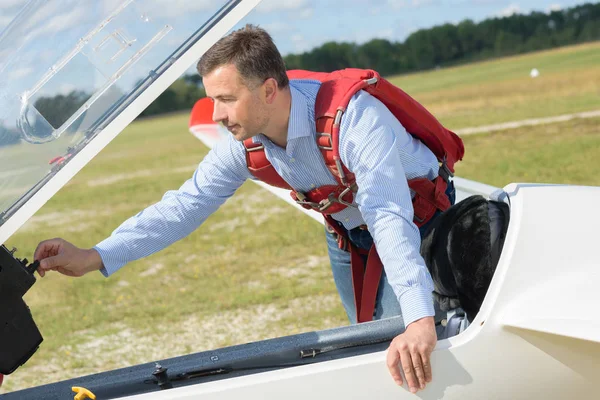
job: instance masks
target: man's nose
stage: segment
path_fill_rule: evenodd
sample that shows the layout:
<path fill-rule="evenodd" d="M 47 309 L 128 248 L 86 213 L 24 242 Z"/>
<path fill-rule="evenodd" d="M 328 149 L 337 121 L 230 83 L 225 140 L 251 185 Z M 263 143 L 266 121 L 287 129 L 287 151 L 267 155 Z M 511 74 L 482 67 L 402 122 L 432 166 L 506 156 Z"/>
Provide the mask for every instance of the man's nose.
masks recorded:
<path fill-rule="evenodd" d="M 218 103 L 220 102 L 215 102 L 214 105 L 213 114 L 212 118 L 215 123 L 218 123 L 226 119 L 227 114 L 223 107 Z"/>

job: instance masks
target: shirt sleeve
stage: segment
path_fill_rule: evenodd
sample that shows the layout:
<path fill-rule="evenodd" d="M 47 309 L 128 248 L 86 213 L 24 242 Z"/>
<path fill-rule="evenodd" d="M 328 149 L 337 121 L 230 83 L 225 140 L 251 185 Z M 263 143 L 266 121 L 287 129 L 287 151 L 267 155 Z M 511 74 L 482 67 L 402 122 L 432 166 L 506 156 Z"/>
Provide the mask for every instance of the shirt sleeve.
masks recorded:
<path fill-rule="evenodd" d="M 94 247 L 99 253 L 104 265 L 100 271 L 105 277 L 113 274 L 128 262 L 153 254 L 188 235 L 196 229 L 231 196 L 250 176 L 241 144 L 230 137 L 219 142 L 207 155 L 199 165 L 192 178 L 188 180 L 177 190 L 168 191 L 159 202 L 148 207 L 123 223 L 107 238 Z"/>
<path fill-rule="evenodd" d="M 411 195 L 402 161 L 401 150 L 403 145 L 412 143 L 412 138 L 399 122 L 381 102 L 367 93 L 361 92 L 355 96 L 342 120 L 340 131 L 340 156 L 344 164 L 355 174 L 358 190 L 355 200 L 373 238 L 391 286 L 399 300 L 405 326 L 421 318 L 434 315 L 432 294 L 433 284 L 430 274 L 420 253 L 421 238 L 418 228 L 413 222 L 413 209 Z"/>

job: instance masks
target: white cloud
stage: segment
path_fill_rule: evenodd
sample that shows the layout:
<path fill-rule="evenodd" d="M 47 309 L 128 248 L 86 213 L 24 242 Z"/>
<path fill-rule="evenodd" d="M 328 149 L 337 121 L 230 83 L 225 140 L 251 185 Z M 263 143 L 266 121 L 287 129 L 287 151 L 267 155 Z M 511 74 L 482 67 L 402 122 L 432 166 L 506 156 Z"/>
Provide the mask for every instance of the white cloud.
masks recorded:
<path fill-rule="evenodd" d="M 8 76 L 9 80 L 16 80 L 20 78 L 24 77 L 28 75 L 34 71 L 34 68 L 30 66 L 25 66 L 18 69 L 13 69 L 8 72 Z"/>
<path fill-rule="evenodd" d="M 294 52 L 296 53 L 300 53 L 305 52 L 311 50 L 314 46 L 313 44 L 309 43 L 303 35 L 299 34 L 295 34 L 291 36 L 291 39 L 294 44 Z"/>
<path fill-rule="evenodd" d="M 382 8 L 377 6 L 375 7 L 370 7 L 368 10 L 369 14 L 372 15 L 378 15 L 382 12 Z"/>
<path fill-rule="evenodd" d="M 50 35 L 67 30 L 81 23 L 85 18 L 87 14 L 84 5 L 70 7 L 60 7 L 61 10 L 66 9 L 66 12 L 58 13 L 51 7 L 42 8 L 39 12 L 32 14 L 31 18 L 27 19 L 27 22 L 21 31 L 27 33 L 24 42 L 29 41 L 36 37 L 44 35 Z"/>
<path fill-rule="evenodd" d="M 187 0 L 154 0 L 148 3 L 140 2 L 140 4 L 142 9 L 149 7 L 147 11 L 153 13 L 155 12 L 162 17 L 177 17 L 186 14 L 192 13 L 212 10 L 216 11 L 216 7 L 214 5 L 214 0 L 195 0 L 191 1 Z M 111 1 L 113 0 L 106 0 Z"/>
<path fill-rule="evenodd" d="M 387 4 L 394 9 L 398 10 L 404 8 L 419 8 L 425 6 L 431 5 L 438 2 L 440 0 L 387 0 Z"/>
<path fill-rule="evenodd" d="M 436 1 L 434 0 L 412 0 L 411 3 L 411 4 L 413 7 L 418 8 L 422 6 L 425 6 L 433 4 Z"/>
<path fill-rule="evenodd" d="M 310 8 L 308 0 L 264 0 L 256 7 L 256 11 L 265 13 L 277 11 L 292 11 L 301 10 L 306 8 Z"/>
<path fill-rule="evenodd" d="M 381 30 L 376 33 L 375 36 L 377 38 L 381 38 L 391 40 L 393 40 L 395 34 L 393 28 L 389 28 L 387 29 Z"/>
<path fill-rule="evenodd" d="M 465 0 L 460 2 L 461 3 L 467 3 L 471 2 L 474 4 L 483 5 L 487 5 L 497 3 L 502 3 L 505 1 L 503 0 Z"/>
<path fill-rule="evenodd" d="M 276 22 L 265 24 L 261 27 L 271 34 L 275 34 L 291 30 L 291 26 L 281 21 L 276 21 Z"/>
<path fill-rule="evenodd" d="M 11 22 L 14 17 L 13 15 L 0 15 L 0 31 L 1 31 Z"/>
<path fill-rule="evenodd" d="M 408 4 L 409 3 L 405 0 L 387 0 L 387 4 L 393 8 L 396 9 L 400 9 L 406 7 Z"/>
<path fill-rule="evenodd" d="M 553 4 L 549 6 L 547 10 L 549 12 L 556 11 L 560 11 L 562 10 L 562 6 L 559 4 Z"/>
<path fill-rule="evenodd" d="M 26 3 L 26 0 L 2 0 L 0 4 L 0 32 L 12 21 L 17 14 L 23 7 Z"/>
<path fill-rule="evenodd" d="M 105 14 L 108 14 L 116 9 L 119 5 L 123 3 L 123 0 L 103 0 L 102 2 L 102 6 Z"/>
<path fill-rule="evenodd" d="M 498 11 L 498 16 L 503 17 L 507 17 L 512 16 L 512 15 L 521 13 L 521 10 L 518 4 L 510 4 L 509 6 L 499 12 Z"/>
<path fill-rule="evenodd" d="M 66 95 L 78 89 L 78 88 L 75 84 L 69 83 L 63 83 L 63 84 L 59 86 L 57 93 Z"/>
<path fill-rule="evenodd" d="M 313 8 L 306 8 L 298 13 L 298 17 L 306 19 L 312 17 L 314 13 L 314 12 Z"/>
<path fill-rule="evenodd" d="M 71 28 L 79 24 L 85 17 L 86 13 L 83 7 L 77 7 L 70 10 L 66 13 L 57 15 L 51 18 L 44 26 L 43 33 L 55 33 L 63 31 Z"/>
<path fill-rule="evenodd" d="M 0 11 L 4 11 L 8 9 L 19 8 L 23 7 L 26 3 L 26 0 L 2 0 L 2 2 L 0 5 Z"/>

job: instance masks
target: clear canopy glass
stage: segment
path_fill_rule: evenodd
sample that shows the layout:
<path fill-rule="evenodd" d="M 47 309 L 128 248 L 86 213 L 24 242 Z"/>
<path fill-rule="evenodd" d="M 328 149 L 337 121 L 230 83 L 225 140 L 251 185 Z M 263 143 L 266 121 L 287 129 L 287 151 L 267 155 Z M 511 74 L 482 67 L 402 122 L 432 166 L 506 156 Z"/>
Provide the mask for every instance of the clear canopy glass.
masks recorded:
<path fill-rule="evenodd" d="M 79 151 L 179 57 L 197 41 L 209 27 L 239 1 L 198 0 L 192 1 L 166 0 L 74 0 L 56 1 L 32 0 L 0 35 L 0 225 Z"/>

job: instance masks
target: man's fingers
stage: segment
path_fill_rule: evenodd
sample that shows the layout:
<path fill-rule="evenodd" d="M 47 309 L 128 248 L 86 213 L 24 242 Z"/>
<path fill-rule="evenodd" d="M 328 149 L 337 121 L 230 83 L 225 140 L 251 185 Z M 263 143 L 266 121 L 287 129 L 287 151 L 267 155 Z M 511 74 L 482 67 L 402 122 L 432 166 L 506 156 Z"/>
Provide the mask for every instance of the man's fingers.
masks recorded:
<path fill-rule="evenodd" d="M 400 386 L 404 383 L 400 371 L 399 366 L 400 358 L 398 352 L 393 344 L 388 349 L 386 363 L 390 373 L 395 382 Z"/>
<path fill-rule="evenodd" d="M 49 241 L 44 241 L 39 243 L 34 253 L 34 261 L 43 259 L 44 258 L 46 251 L 47 253 L 46 247 L 46 243 Z"/>
<path fill-rule="evenodd" d="M 423 364 L 421 360 L 421 355 L 417 352 L 416 351 L 411 353 L 412 364 L 417 378 L 420 389 L 424 389 L 425 387 L 425 376 Z"/>
<path fill-rule="evenodd" d="M 45 258 L 44 259 L 40 261 L 40 269 L 46 270 L 57 269 L 57 268 L 66 266 L 68 263 L 65 256 L 62 254 L 57 254 L 57 255 Z"/>
<path fill-rule="evenodd" d="M 432 370 L 430 360 L 430 354 L 425 354 L 427 355 L 421 355 L 421 358 L 426 382 L 431 382 L 432 380 Z"/>
<path fill-rule="evenodd" d="M 412 358 L 407 346 L 403 346 L 400 350 L 401 363 L 404 374 L 409 388 L 412 393 L 416 393 L 419 387 L 417 379 L 413 366 Z"/>
<path fill-rule="evenodd" d="M 56 238 L 55 239 L 51 239 L 40 242 L 37 247 L 34 253 L 34 260 L 42 260 L 42 259 L 56 254 L 62 243 L 62 239 Z"/>

